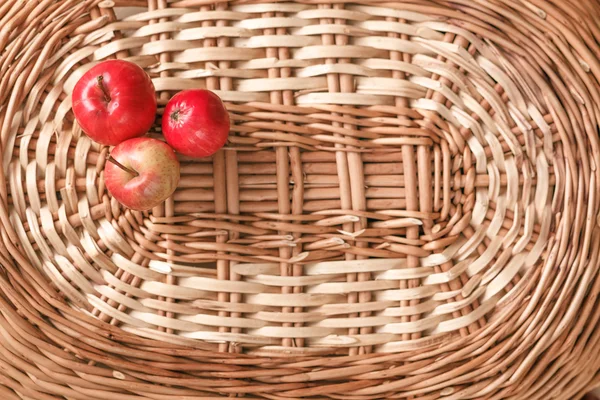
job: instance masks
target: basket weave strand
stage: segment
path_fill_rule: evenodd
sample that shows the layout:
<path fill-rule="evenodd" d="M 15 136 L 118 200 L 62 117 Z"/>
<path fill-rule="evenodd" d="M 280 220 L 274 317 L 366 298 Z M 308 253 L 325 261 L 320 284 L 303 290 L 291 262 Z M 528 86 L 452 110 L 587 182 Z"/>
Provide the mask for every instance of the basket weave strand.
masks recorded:
<path fill-rule="evenodd" d="M 595 0 L 432 0 L 339 2 L 311 1 L 288 2 L 177 0 L 37 0 L 0 2 L 0 182 L 0 399 L 51 399 L 172 400 L 235 397 L 278 399 L 577 399 L 599 383 L 599 219 L 600 28 L 600 7 Z M 90 141 L 73 119 L 70 94 L 76 81 L 98 61 L 123 58 L 145 67 L 156 87 L 160 113 L 149 136 L 160 138 L 160 116 L 170 96 L 183 89 L 208 88 L 225 101 L 232 120 L 230 140 L 221 152 L 199 161 L 180 157 L 182 175 L 178 190 L 162 205 L 144 214 L 123 208 L 105 189 L 102 171 L 110 149 Z"/>

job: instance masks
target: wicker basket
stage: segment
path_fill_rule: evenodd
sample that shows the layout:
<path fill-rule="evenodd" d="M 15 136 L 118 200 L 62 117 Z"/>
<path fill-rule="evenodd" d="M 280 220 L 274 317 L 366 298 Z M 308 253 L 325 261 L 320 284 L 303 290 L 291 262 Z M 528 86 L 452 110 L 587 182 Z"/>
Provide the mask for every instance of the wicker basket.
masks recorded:
<path fill-rule="evenodd" d="M 0 5 L 0 134 L 2 161 L 0 195 L 0 399 L 192 400 L 232 396 L 274 399 L 577 399 L 598 382 L 599 352 L 600 152 L 598 129 L 600 121 L 600 4 L 594 0 L 409 0 L 397 2 L 308 0 L 296 2 L 183 0 L 113 1 L 83 0 L 1 0 Z M 102 171 L 109 149 L 92 142 L 73 121 L 69 94 L 78 78 L 97 61 L 117 57 L 134 61 L 150 72 L 158 92 L 159 114 L 171 95 L 185 88 L 211 88 L 223 98 L 232 116 L 232 132 L 226 148 L 210 159 L 182 160 L 181 186 L 167 203 L 145 214 L 124 209 L 105 190 Z M 161 138 L 159 119 L 150 135 Z"/>

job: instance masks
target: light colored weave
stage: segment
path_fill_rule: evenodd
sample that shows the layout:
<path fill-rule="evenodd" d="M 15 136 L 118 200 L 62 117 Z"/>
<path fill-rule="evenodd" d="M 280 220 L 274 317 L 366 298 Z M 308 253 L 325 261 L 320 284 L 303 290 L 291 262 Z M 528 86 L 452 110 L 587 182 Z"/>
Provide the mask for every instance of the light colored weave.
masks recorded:
<path fill-rule="evenodd" d="M 599 381 L 599 316 L 600 188 L 598 127 L 600 122 L 600 7 L 595 0 L 433 0 L 334 2 L 177 1 L 5 0 L 0 3 L 0 138 L 3 170 L 0 176 L 0 399 L 192 400 L 235 395 L 251 398 L 418 399 L 576 399 Z M 109 149 L 92 142 L 73 121 L 70 93 L 77 80 L 96 62 L 112 58 L 128 59 L 144 67 L 157 87 L 160 113 L 172 94 L 187 88 L 208 88 L 223 98 L 232 116 L 232 136 L 224 149 L 208 160 L 181 159 L 181 184 L 171 199 L 146 214 L 123 209 L 106 191 L 102 173 Z M 161 138 L 159 119 L 150 135 Z"/>

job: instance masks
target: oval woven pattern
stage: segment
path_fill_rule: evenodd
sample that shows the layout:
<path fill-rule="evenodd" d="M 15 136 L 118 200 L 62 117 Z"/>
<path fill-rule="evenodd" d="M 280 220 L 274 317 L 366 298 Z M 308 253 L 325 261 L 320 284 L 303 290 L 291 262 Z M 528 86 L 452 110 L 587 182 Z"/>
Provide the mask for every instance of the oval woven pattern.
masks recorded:
<path fill-rule="evenodd" d="M 126 400 L 184 400 L 235 397 L 277 399 L 577 399 L 600 382 L 599 340 L 600 154 L 598 131 L 600 120 L 600 4 L 594 0 L 511 0 L 301 1 L 297 2 L 181 0 L 3 0 L 0 4 L 0 182 L 0 398 L 8 400 L 97 399 Z M 103 169 L 110 149 L 90 141 L 73 119 L 70 94 L 76 81 L 97 62 L 115 58 L 136 62 L 149 73 L 157 90 L 159 115 L 150 136 L 161 139 L 160 120 L 166 102 L 178 91 L 190 88 L 212 89 L 224 100 L 232 118 L 231 136 L 224 149 L 209 159 L 181 159 L 181 183 L 171 199 L 147 213 L 123 208 L 104 188 Z"/>

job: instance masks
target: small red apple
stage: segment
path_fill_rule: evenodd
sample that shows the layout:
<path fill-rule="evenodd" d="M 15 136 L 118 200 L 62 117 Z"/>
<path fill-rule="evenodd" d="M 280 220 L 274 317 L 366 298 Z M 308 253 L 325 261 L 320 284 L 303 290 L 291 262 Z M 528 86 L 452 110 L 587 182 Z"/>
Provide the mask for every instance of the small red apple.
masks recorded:
<path fill-rule="evenodd" d="M 105 166 L 104 173 L 105 185 L 113 197 L 125 206 L 133 210 L 144 211 L 152 208 L 160 204 L 174 193 L 180 178 L 180 165 L 174 152 L 169 145 L 161 141 L 146 137 L 129 139 L 119 144 L 111 151 L 111 155 Z"/>
<path fill-rule="evenodd" d="M 116 145 L 125 140 L 144 135 L 151 127 L 155 120 L 157 104 L 154 86 L 150 78 L 141 67 L 133 63 L 122 60 L 107 60 L 96 65 L 86 72 L 75 85 L 72 96 L 72 106 L 75 117 L 83 130 L 91 139 L 105 145 Z"/>
<path fill-rule="evenodd" d="M 227 142 L 230 126 L 229 115 L 220 98 L 213 92 L 201 89 L 191 89 L 182 91 L 173 96 L 166 106 L 162 121 L 162 131 L 166 140 L 175 150 L 184 155 L 197 158 L 209 156 L 218 151 Z"/>

